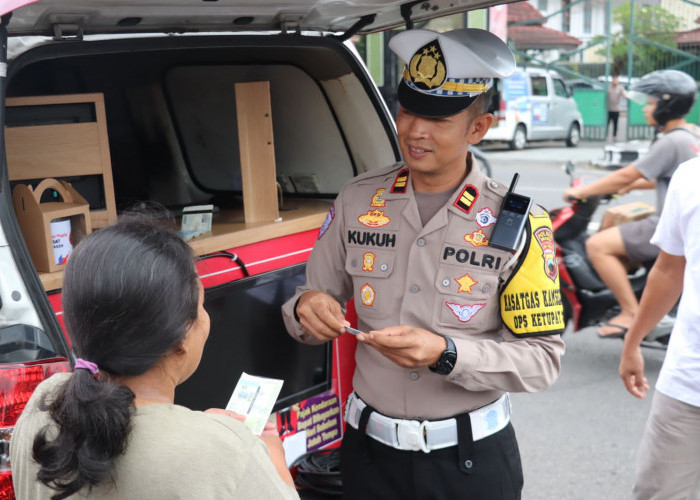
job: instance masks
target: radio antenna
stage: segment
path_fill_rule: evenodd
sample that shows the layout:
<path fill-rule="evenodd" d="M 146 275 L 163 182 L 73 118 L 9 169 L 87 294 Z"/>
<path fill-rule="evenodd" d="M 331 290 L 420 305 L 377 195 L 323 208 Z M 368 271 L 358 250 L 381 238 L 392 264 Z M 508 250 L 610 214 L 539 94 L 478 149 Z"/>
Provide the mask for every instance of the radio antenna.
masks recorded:
<path fill-rule="evenodd" d="M 514 175 L 510 185 L 508 193 L 509 192 L 514 192 L 514 190 L 517 184 L 519 177 L 519 173 L 516 172 Z"/>

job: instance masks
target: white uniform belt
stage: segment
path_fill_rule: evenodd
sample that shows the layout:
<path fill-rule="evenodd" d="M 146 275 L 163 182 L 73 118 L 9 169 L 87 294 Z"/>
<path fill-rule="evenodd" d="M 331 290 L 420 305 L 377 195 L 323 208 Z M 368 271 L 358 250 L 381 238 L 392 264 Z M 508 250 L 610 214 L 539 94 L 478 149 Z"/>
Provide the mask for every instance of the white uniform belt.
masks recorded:
<path fill-rule="evenodd" d="M 388 446 L 401 450 L 422 451 L 427 453 L 433 450 L 454 446 L 458 444 L 457 422 L 455 418 L 433 421 L 423 421 L 392 418 L 381 414 L 375 411 L 370 414 L 365 432 L 374 439 Z M 473 442 L 489 436 L 505 428 L 510 419 L 511 409 L 509 395 L 506 393 L 496 401 L 469 413 L 472 430 Z M 357 430 L 362 411 L 367 405 L 353 392 L 348 398 L 345 415 L 346 422 Z"/>

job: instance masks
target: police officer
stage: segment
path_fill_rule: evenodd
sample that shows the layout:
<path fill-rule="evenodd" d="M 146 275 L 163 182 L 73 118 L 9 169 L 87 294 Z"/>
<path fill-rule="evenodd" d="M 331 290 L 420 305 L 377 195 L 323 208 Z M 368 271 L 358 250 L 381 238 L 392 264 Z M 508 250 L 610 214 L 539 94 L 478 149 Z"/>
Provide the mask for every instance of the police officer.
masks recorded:
<path fill-rule="evenodd" d="M 469 146 L 480 142 L 494 117 L 486 112 L 494 77 L 504 78 L 514 71 L 514 58 L 502 40 L 484 30 L 462 29 L 440 34 L 425 30 L 406 31 L 393 37 L 389 46 L 407 63 L 399 87 L 398 140 L 405 161 L 359 175 L 347 183 L 329 211 L 307 266 L 307 281 L 283 307 L 286 326 L 293 337 L 310 345 L 332 340 L 345 332 L 344 303 L 354 297 L 359 329 L 353 385 L 355 391 L 348 400 L 345 415 L 347 425 L 341 449 L 341 467 L 345 499 L 501 499 L 519 498 L 523 482 L 519 451 L 510 418 L 509 391 L 537 392 L 548 387 L 558 376 L 564 345 L 559 335 L 564 326 L 552 232 L 548 214 L 535 205 L 526 216 L 527 224 L 513 251 L 489 245 L 507 188 L 474 168 Z"/>

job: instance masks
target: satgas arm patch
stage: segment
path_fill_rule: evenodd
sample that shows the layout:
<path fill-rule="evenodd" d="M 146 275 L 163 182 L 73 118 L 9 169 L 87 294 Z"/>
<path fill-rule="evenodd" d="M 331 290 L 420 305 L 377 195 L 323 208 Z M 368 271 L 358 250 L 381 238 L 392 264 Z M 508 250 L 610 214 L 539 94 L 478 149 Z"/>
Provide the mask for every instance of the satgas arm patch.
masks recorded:
<path fill-rule="evenodd" d="M 500 308 L 502 320 L 511 333 L 519 337 L 556 334 L 562 333 L 565 327 L 559 279 L 551 221 L 546 214 L 534 216 L 530 213 L 527 225 L 527 239 L 525 247 L 525 257 L 521 260 L 501 291 L 500 298 Z"/>

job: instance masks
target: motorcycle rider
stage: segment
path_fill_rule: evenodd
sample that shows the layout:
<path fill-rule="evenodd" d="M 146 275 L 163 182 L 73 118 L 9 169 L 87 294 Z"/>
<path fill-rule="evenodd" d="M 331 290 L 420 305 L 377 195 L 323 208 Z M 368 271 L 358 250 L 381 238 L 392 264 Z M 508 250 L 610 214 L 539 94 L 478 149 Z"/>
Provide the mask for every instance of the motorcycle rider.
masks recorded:
<path fill-rule="evenodd" d="M 648 124 L 657 127 L 664 134 L 653 142 L 648 152 L 640 159 L 588 185 L 568 188 L 563 195 L 564 201 L 573 202 L 593 196 L 617 193 L 623 194 L 634 189 L 656 189 L 656 202 L 657 214 L 661 213 L 671 177 L 679 164 L 697 156 L 700 152 L 700 128 L 686 122 L 685 116 L 694 104 L 697 88 L 696 82 L 686 73 L 675 70 L 657 70 L 644 76 L 632 86 L 627 96 L 634 101 L 644 105 L 643 112 Z M 601 337 L 623 337 L 632 323 L 639 304 L 627 276 L 628 264 L 637 265 L 655 259 L 660 250 L 649 242 L 658 222 L 658 214 L 648 218 L 608 228 L 593 235 L 586 241 L 586 252 L 597 273 L 618 301 L 621 310 L 619 314 L 600 326 L 597 334 Z"/>

